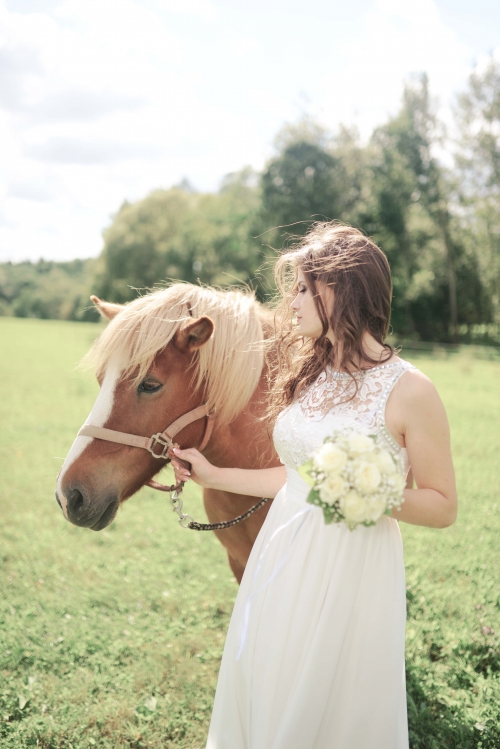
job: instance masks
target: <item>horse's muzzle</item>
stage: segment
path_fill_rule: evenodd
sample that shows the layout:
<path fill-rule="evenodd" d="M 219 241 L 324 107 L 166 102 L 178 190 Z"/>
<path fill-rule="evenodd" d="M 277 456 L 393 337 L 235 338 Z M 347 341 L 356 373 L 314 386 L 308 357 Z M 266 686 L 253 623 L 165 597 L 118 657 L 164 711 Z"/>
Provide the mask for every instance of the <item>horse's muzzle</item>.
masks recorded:
<path fill-rule="evenodd" d="M 116 496 L 108 497 L 106 501 L 100 502 L 96 508 L 96 501 L 92 503 L 80 487 L 74 486 L 65 489 L 64 494 L 66 501 L 66 517 L 72 523 L 80 527 L 86 527 L 96 531 L 101 530 L 110 524 L 114 518 L 118 509 L 119 501 Z"/>
<path fill-rule="evenodd" d="M 98 531 L 102 530 L 110 524 L 114 519 L 116 515 L 119 505 L 119 500 L 115 498 L 108 506 L 98 521 L 93 525 L 89 526 L 91 530 Z"/>

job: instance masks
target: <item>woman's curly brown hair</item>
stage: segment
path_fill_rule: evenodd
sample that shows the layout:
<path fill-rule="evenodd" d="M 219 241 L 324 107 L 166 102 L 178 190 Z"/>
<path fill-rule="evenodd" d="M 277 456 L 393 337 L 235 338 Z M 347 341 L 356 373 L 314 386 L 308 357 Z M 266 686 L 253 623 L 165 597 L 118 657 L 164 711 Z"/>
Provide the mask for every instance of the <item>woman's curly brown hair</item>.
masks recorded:
<path fill-rule="evenodd" d="M 270 363 L 270 374 L 273 383 L 268 416 L 274 421 L 278 413 L 295 399 L 301 391 L 310 386 L 328 365 L 341 372 L 358 372 L 387 361 L 395 352 L 394 347 L 385 341 L 390 322 L 392 291 L 391 275 L 387 258 L 377 245 L 356 228 L 336 222 L 316 223 L 296 246 L 279 257 L 275 267 L 275 276 L 279 299 L 275 312 L 276 338 L 273 348 L 276 353 Z M 293 312 L 290 305 L 297 292 L 298 268 L 303 272 L 306 283 L 313 295 L 322 326 L 322 334 L 316 339 L 303 339 L 293 322 Z M 386 357 L 376 360 L 372 359 L 363 346 L 363 335 L 367 331 L 385 348 Z M 333 308 L 329 316 L 320 292 L 327 287 L 333 289 Z M 327 337 L 329 327 L 333 332 L 333 345 Z"/>

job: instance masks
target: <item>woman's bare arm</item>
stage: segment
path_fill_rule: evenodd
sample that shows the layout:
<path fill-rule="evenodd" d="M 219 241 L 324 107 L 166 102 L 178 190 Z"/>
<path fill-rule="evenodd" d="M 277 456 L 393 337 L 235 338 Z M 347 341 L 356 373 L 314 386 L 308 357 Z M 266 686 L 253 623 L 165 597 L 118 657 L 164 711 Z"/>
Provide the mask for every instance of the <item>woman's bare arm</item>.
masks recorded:
<path fill-rule="evenodd" d="M 400 510 L 393 510 L 393 516 L 398 520 L 417 525 L 440 528 L 449 526 L 455 521 L 457 513 L 457 499 L 453 465 L 451 455 L 449 427 L 444 407 L 435 387 L 429 379 L 419 371 L 406 372 L 389 398 L 386 416 L 387 425 L 395 438 L 407 448 L 412 472 L 417 488 L 405 488 L 404 493 L 405 500 Z M 256 497 L 275 496 L 286 480 L 286 471 L 284 467 L 251 470 L 232 468 L 219 468 L 212 465 L 194 448 L 175 451 L 176 456 L 192 464 L 191 473 L 173 458 L 172 462 L 177 480 L 193 480 L 202 486 Z"/>
<path fill-rule="evenodd" d="M 451 452 L 449 427 L 445 409 L 434 385 L 426 376 L 417 371 L 411 371 L 404 374 L 389 399 L 386 415 L 387 424 L 392 432 L 398 431 L 407 449 L 413 476 L 417 489 L 408 488 L 404 490 L 405 500 L 400 510 L 393 510 L 393 517 L 408 523 L 430 527 L 442 528 L 453 524 L 457 515 L 457 497 Z"/>
<path fill-rule="evenodd" d="M 201 453 L 193 447 L 185 450 L 175 449 L 175 455 L 191 464 L 190 472 L 173 458 L 172 463 L 177 480 L 185 481 L 191 479 L 196 483 L 206 488 L 217 489 L 234 493 L 258 497 L 274 497 L 285 483 L 286 479 L 286 470 L 284 466 L 256 470 L 232 468 L 219 468 L 209 463 Z"/>

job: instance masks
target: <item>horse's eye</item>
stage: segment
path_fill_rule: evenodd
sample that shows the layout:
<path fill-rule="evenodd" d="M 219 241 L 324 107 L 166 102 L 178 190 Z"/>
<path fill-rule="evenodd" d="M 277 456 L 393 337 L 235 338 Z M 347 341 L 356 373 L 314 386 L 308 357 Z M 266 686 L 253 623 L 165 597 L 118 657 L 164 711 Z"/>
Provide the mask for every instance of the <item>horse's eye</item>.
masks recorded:
<path fill-rule="evenodd" d="M 139 388 L 138 387 L 139 392 L 148 393 L 152 393 L 156 392 L 161 389 L 162 385 L 155 381 L 147 380 L 147 379 L 140 383 Z"/>

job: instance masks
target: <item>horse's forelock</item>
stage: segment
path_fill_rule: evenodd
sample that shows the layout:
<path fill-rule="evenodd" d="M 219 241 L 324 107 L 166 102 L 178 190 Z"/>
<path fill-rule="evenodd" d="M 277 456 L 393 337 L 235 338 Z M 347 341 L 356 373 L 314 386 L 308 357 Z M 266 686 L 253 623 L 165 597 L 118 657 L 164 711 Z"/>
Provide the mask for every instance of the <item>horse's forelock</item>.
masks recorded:
<path fill-rule="evenodd" d="M 215 335 L 197 352 L 193 374 L 193 386 L 204 390 L 204 396 L 211 407 L 216 409 L 218 420 L 225 423 L 232 421 L 248 402 L 258 383 L 264 361 L 262 328 L 258 313 L 258 304 L 251 294 L 234 291 L 220 291 L 188 284 L 176 284 L 140 297 L 124 306 L 122 310 L 108 325 L 94 345 L 84 361 L 93 365 L 102 376 L 111 361 L 126 374 L 135 373 L 134 381 L 138 382 L 145 376 L 159 352 L 167 346 L 183 322 L 206 314 L 214 321 Z"/>

